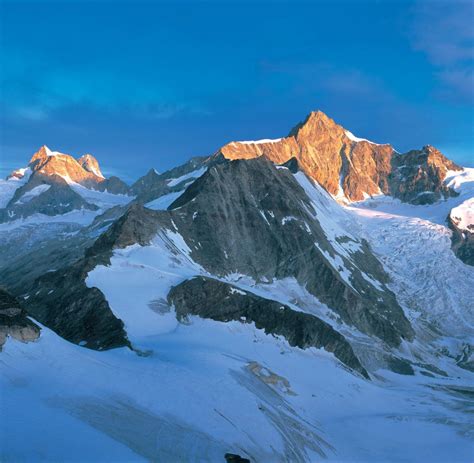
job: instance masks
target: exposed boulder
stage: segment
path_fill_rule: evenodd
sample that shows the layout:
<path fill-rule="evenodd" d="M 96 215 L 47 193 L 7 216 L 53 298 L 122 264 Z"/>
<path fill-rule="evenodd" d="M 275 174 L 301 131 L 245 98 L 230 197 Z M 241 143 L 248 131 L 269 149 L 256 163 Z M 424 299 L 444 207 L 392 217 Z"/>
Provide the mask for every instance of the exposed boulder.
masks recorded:
<path fill-rule="evenodd" d="M 22 342 L 28 342 L 37 340 L 40 335 L 40 328 L 33 322 L 27 318 L 27 314 L 23 308 L 20 305 L 17 299 L 4 290 L 0 288 L 0 352 L 8 337 L 9 337 Z"/>
<path fill-rule="evenodd" d="M 303 349 L 311 347 L 322 348 L 332 353 L 343 363 L 367 377 L 367 373 L 360 363 L 346 339 L 329 325 L 313 315 L 296 311 L 277 301 L 266 299 L 249 292 L 240 289 L 227 283 L 206 277 L 199 276 L 194 278 L 187 280 L 171 289 L 168 296 L 168 302 L 174 305 L 178 319 L 183 320 L 189 315 L 197 315 L 201 317 L 223 322 L 234 321 L 245 323 L 254 323 L 256 328 L 264 330 L 268 334 L 284 337 L 291 346 L 295 346 Z"/>

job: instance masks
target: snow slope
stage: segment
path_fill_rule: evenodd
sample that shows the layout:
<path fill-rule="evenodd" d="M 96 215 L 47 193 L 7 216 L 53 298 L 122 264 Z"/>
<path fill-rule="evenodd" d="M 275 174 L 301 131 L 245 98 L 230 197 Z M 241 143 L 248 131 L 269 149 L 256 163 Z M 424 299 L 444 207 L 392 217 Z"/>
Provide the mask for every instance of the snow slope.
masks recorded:
<path fill-rule="evenodd" d="M 323 460 L 323 454 L 330 461 L 388 461 L 409 461 L 470 462 L 472 454 L 472 432 L 467 411 L 471 406 L 466 378 L 452 379 L 396 376 L 388 372 L 371 382 L 355 377 L 339 366 L 324 351 L 290 348 L 286 342 L 265 335 L 251 326 L 234 322 L 227 324 L 193 318 L 188 325 L 179 324 L 172 330 L 146 338 L 147 355 L 140 356 L 127 349 L 98 352 L 71 345 L 44 327 L 40 341 L 25 345 L 11 340 L 5 345 L 0 366 L 0 389 L 3 395 L 0 405 L 1 461 L 158 461 L 221 462 L 225 452 L 237 453 L 259 462 L 313 462 Z"/>
<path fill-rule="evenodd" d="M 13 197 L 16 190 L 25 184 L 28 180 L 31 174 L 31 171 L 28 167 L 24 169 L 18 169 L 24 173 L 22 178 L 12 177 L 7 180 L 0 179 L 0 209 L 5 207 Z"/>

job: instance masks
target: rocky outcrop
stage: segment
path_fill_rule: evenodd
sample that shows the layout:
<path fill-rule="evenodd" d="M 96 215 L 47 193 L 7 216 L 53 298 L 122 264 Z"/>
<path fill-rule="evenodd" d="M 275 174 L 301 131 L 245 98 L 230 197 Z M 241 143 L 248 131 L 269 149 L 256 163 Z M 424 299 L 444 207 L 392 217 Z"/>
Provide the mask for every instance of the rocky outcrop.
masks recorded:
<path fill-rule="evenodd" d="M 53 272 L 49 272 L 37 279 L 31 289 L 27 303 L 28 312 L 39 321 L 69 341 L 91 349 L 102 350 L 125 346 L 131 347 L 122 321 L 116 317 L 111 310 L 105 297 L 99 289 L 86 287 L 85 280 L 88 272 L 98 264 L 108 262 L 100 256 L 94 258 L 84 258 L 72 265 Z"/>
<path fill-rule="evenodd" d="M 217 161 L 212 158 L 200 157 L 194 157 L 184 164 L 171 169 L 161 174 L 157 173 L 155 169 L 151 169 L 147 174 L 139 179 L 131 186 L 130 191 L 136 197 L 136 201 L 143 204 L 169 193 L 184 190 L 184 184 L 193 180 L 192 176 L 180 182 L 174 182 L 172 181 L 189 174 L 203 167 L 207 167 Z"/>
<path fill-rule="evenodd" d="M 174 305 L 178 319 L 183 320 L 189 315 L 197 315 L 201 317 L 223 322 L 234 321 L 245 323 L 254 323 L 257 329 L 263 329 L 266 334 L 284 337 L 290 345 L 304 349 L 312 347 L 323 348 L 327 351 L 332 353 L 343 363 L 368 378 L 367 372 L 361 365 L 347 340 L 329 325 L 313 315 L 293 310 L 287 306 L 276 301 L 263 298 L 221 281 L 200 276 L 186 281 L 171 289 L 168 296 L 168 302 Z"/>
<path fill-rule="evenodd" d="M 414 150 L 402 155 L 397 155 L 392 158 L 392 170 L 388 180 L 390 184 L 389 189 L 389 193 L 403 201 L 415 204 L 430 204 L 442 198 L 458 195 L 453 189 L 447 187 L 444 182 L 446 175 L 449 170 L 461 170 L 461 168 L 448 159 L 438 150 L 431 146 L 426 146 L 419 150 Z"/>
<path fill-rule="evenodd" d="M 226 453 L 224 456 L 226 463 L 250 463 L 250 460 L 247 458 L 241 457 L 240 455 L 231 453 Z"/>
<path fill-rule="evenodd" d="M 350 237 L 329 238 L 318 221 L 318 213 L 304 191 L 289 170 L 276 167 L 263 157 L 250 160 L 241 160 L 215 165 L 191 185 L 170 207 L 173 226 L 183 237 L 191 250 L 191 257 L 212 274 L 222 276 L 237 273 L 248 275 L 260 282 L 293 277 L 312 294 L 335 311 L 347 323 L 368 334 L 374 335 L 391 345 L 399 345 L 401 338 L 412 339 L 413 331 L 394 295 L 384 284 L 389 280 L 382 267 L 365 242 L 356 242 Z"/>
<path fill-rule="evenodd" d="M 456 194 L 442 184 L 447 170 L 459 170 L 460 168 L 446 158 L 438 151 L 431 147 L 426 147 L 419 151 L 413 151 L 406 154 L 398 154 L 390 144 L 378 144 L 356 137 L 319 110 L 309 114 L 305 121 L 297 125 L 287 137 L 275 140 L 266 140 L 251 142 L 231 142 L 220 149 L 215 156 L 221 155 L 228 159 L 249 159 L 263 156 L 277 164 L 282 164 L 294 157 L 307 175 L 318 183 L 334 196 L 352 201 L 358 201 L 381 193 L 391 195 L 407 202 L 419 203 L 434 202 L 442 196 Z M 423 193 L 427 191 L 432 192 L 431 196 Z"/>
<path fill-rule="evenodd" d="M 8 280 L 15 290 L 24 294 L 26 288 L 28 297 L 25 302 L 28 312 L 38 320 L 64 338 L 79 345 L 96 350 L 104 350 L 119 347 L 131 347 L 123 322 L 114 315 L 104 295 L 99 289 L 88 287 L 85 282 L 88 273 L 98 265 L 109 265 L 113 250 L 135 244 L 147 245 L 162 225 L 170 229 L 172 224 L 168 213 L 158 213 L 136 204 L 130 206 L 128 210 L 122 207 L 107 211 L 98 222 L 89 227 L 91 234 L 96 227 L 103 228 L 109 219 L 114 221 L 112 225 L 94 241 L 84 235 L 79 242 L 67 242 L 52 253 L 59 253 L 59 259 L 63 261 L 63 266 L 56 270 L 47 272 L 30 283 L 28 278 L 18 287 L 10 280 L 16 275 L 8 275 L 2 270 L 1 281 Z M 74 258 L 77 254 L 62 248 L 75 245 L 83 249 L 88 242 L 83 256 Z M 28 271 L 33 276 L 37 274 L 34 269 Z"/>
<path fill-rule="evenodd" d="M 111 176 L 103 181 L 100 185 L 100 191 L 107 191 L 108 193 L 115 194 L 129 195 L 130 191 L 129 186 L 118 177 L 116 176 Z"/>
<path fill-rule="evenodd" d="M 451 210 L 447 220 L 449 226 L 452 231 L 452 248 L 457 257 L 467 264 L 474 266 L 474 198 L 470 198 L 457 207 Z"/>
<path fill-rule="evenodd" d="M 167 214 L 149 210 L 137 203 L 131 205 L 123 215 L 105 232 L 97 239 L 93 246 L 86 251 L 86 256 L 109 255 L 115 248 L 124 248 L 130 245 L 137 244 L 144 246 L 150 243 L 151 239 L 155 236 L 161 226 L 171 227 L 171 217 Z"/>
<path fill-rule="evenodd" d="M 122 215 L 89 247 L 85 251 L 84 256 L 72 264 L 45 274 L 37 279 L 29 290 L 27 304 L 28 311 L 38 320 L 69 341 L 96 350 L 104 350 L 124 346 L 131 347 L 122 321 L 114 315 L 104 295 L 99 289 L 88 287 L 85 282 L 88 273 L 98 265 L 109 265 L 113 250 L 135 244 L 147 245 L 162 224 L 171 228 L 171 223 L 166 213 L 163 221 L 159 220 L 160 214 L 136 204 L 130 206 L 128 210 L 115 211 Z M 107 213 L 102 220 L 107 220 Z"/>
<path fill-rule="evenodd" d="M 22 342 L 29 342 L 37 340 L 40 335 L 40 328 L 28 318 L 26 312 L 20 305 L 17 299 L 4 290 L 0 288 L 0 352 L 8 337 L 9 337 Z"/>
<path fill-rule="evenodd" d="M 78 159 L 78 163 L 80 164 L 82 168 L 98 177 L 104 178 L 100 169 L 99 164 L 96 158 L 89 154 L 86 154 Z"/>
<path fill-rule="evenodd" d="M 160 174 L 152 167 L 145 175 L 141 177 L 130 187 L 130 191 L 133 195 L 137 196 L 146 192 L 154 188 L 158 185 L 162 185 L 164 183 Z"/>

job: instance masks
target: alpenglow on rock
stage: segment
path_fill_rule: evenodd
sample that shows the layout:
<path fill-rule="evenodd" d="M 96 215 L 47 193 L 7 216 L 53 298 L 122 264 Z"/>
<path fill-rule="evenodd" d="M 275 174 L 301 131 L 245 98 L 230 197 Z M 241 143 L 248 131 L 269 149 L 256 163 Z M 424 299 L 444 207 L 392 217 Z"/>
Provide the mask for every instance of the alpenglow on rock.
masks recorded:
<path fill-rule="evenodd" d="M 390 144 L 378 144 L 356 137 L 322 112 L 317 111 L 310 113 L 304 121 L 293 128 L 288 136 L 280 139 L 255 141 L 231 142 L 220 149 L 215 155 L 222 155 L 228 159 L 248 159 L 264 156 L 276 164 L 283 164 L 293 157 L 297 159 L 303 171 L 334 196 L 352 201 L 362 200 L 369 196 L 381 194 L 391 195 L 407 202 L 420 203 L 430 203 L 455 193 L 442 185 L 447 171 L 461 169 L 449 160 L 433 147 L 427 147 L 404 154 L 397 153 Z"/>

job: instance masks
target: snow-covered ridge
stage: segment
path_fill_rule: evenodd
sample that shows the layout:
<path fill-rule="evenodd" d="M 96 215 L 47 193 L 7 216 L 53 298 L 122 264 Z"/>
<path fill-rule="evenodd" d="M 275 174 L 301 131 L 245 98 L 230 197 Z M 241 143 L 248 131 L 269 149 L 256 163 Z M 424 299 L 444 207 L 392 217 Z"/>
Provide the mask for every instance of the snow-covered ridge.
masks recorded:
<path fill-rule="evenodd" d="M 41 184 L 23 194 L 20 198 L 16 203 L 17 204 L 23 204 L 28 202 L 35 197 L 40 195 L 48 190 L 52 186 L 45 184 Z"/>
<path fill-rule="evenodd" d="M 11 176 L 6 180 L 0 179 L 0 209 L 5 208 L 10 201 L 13 197 L 17 189 L 24 185 L 28 180 L 31 175 L 31 169 L 27 168 L 23 168 L 15 171 L 17 173 L 21 175 L 21 177 L 17 176 Z"/>
<path fill-rule="evenodd" d="M 256 140 L 242 141 L 232 142 L 229 144 L 233 145 L 240 144 L 245 144 L 249 145 L 256 144 L 275 143 L 281 142 L 282 138 L 278 138 L 276 139 L 264 139 Z"/>
<path fill-rule="evenodd" d="M 445 183 L 448 187 L 452 188 L 457 191 L 469 189 L 474 196 L 474 168 L 464 167 L 461 172 L 459 171 L 447 171 L 445 179 Z"/>
<path fill-rule="evenodd" d="M 46 151 L 47 156 L 52 156 L 63 155 L 63 153 L 56 151 L 54 151 L 50 150 L 48 146 L 44 145 L 45 153 Z"/>
<path fill-rule="evenodd" d="M 387 145 L 385 144 L 383 144 L 375 143 L 367 139 L 357 137 L 351 132 L 347 130 L 345 130 L 345 133 L 347 137 L 351 140 L 355 142 L 367 142 L 371 144 L 379 146 L 383 145 Z"/>
<path fill-rule="evenodd" d="M 167 183 L 169 187 L 175 186 L 187 179 L 193 179 L 193 180 L 201 176 L 206 172 L 207 168 L 208 167 L 203 167 L 201 168 L 193 171 L 176 178 L 168 180 Z"/>

